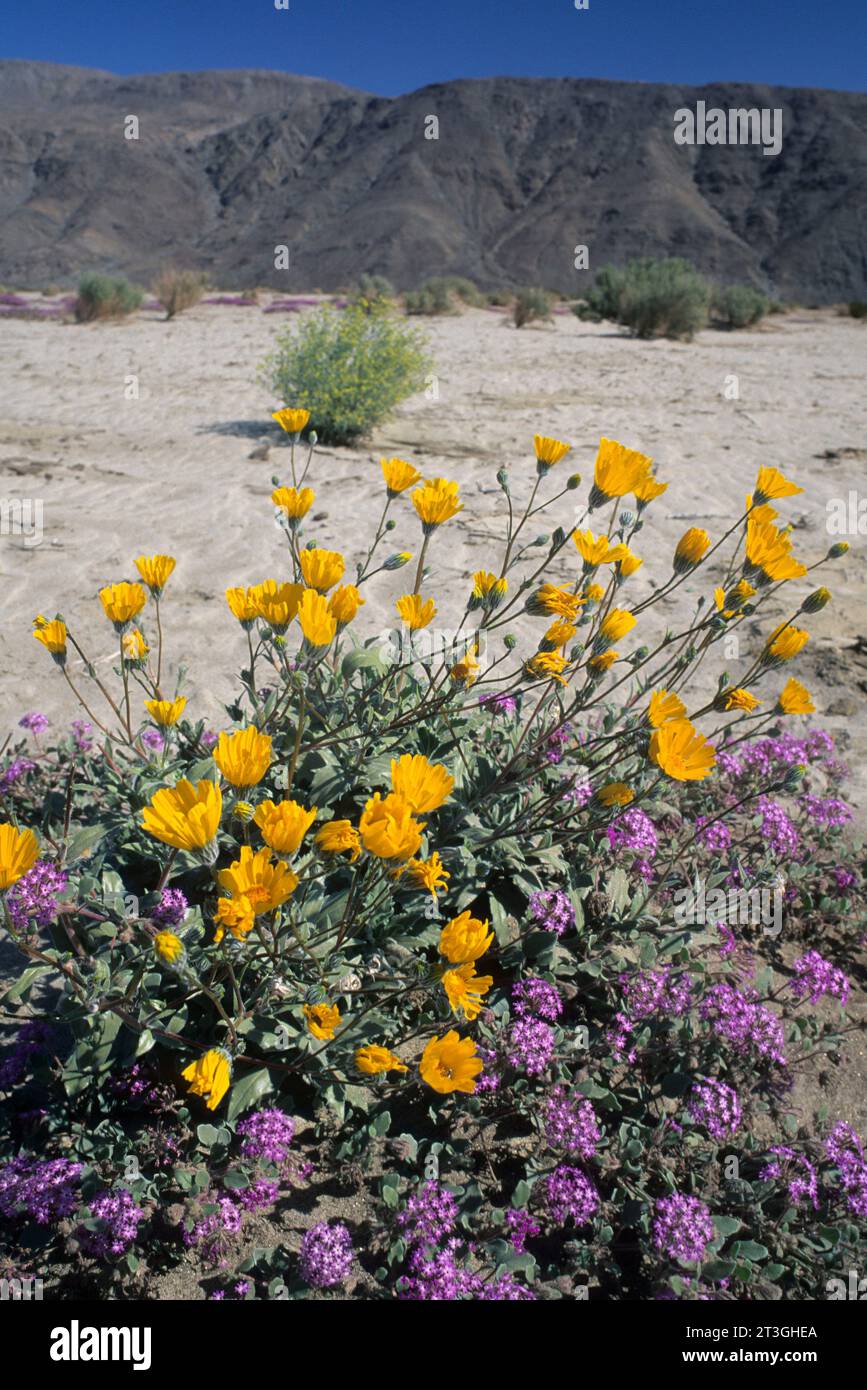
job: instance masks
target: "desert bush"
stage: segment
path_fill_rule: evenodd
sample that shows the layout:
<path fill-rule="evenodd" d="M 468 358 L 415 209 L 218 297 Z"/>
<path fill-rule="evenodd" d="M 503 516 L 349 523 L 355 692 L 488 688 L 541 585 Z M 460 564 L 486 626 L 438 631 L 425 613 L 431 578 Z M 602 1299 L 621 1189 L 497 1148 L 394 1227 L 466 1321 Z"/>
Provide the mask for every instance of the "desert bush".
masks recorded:
<path fill-rule="evenodd" d="M 867 302 L 859 300 L 854 300 L 849 302 L 848 307 L 849 316 L 853 318 L 860 319 L 867 317 Z"/>
<path fill-rule="evenodd" d="M 434 278 L 426 281 L 416 290 L 405 292 L 403 297 L 405 312 L 411 316 L 436 316 L 454 313 L 455 308 L 451 292 L 445 278 Z"/>
<path fill-rule="evenodd" d="M 352 560 L 315 544 L 316 443 L 271 494 L 283 535 L 277 578 L 226 590 L 225 624 L 212 641 L 241 672 L 218 736 L 161 674 L 181 558 L 139 556 L 133 582 L 107 583 L 99 595 L 116 668 L 92 661 L 74 615 L 36 618 L 35 635 L 83 713 L 67 735 L 46 740 L 46 719 L 34 711 L 20 720 L 31 743 L 8 748 L 1 761 L 0 887 L 8 936 L 23 970 L 3 996 L 3 1018 L 24 1024 L 0 1074 L 11 1100 L 0 1130 L 0 1253 L 7 1267 L 58 1271 L 58 1288 L 140 1296 L 147 1270 L 185 1262 L 259 1296 L 310 1297 L 311 1289 L 372 1299 L 815 1298 L 857 1263 L 867 1229 L 867 1161 L 860 1136 L 845 1122 L 798 1120 L 791 1083 L 811 1068 L 831 1073 L 856 1022 L 846 1014 L 850 970 L 865 932 L 862 855 L 846 845 L 840 766 L 830 736 L 801 722 L 814 711 L 809 690 L 789 674 L 830 594 L 811 575 L 846 552 L 842 542 L 804 565 L 768 512 L 801 490 L 773 466 L 760 467 L 749 506 L 711 536 L 691 527 L 669 555 L 653 545 L 654 502 L 667 489 L 645 455 L 604 438 L 580 506 L 577 474 L 562 479 L 569 444 L 537 435 L 534 474 L 500 468 L 501 527 L 452 615 L 437 612 L 431 581 L 463 505 L 457 481 L 423 478 L 408 460 L 382 460 L 381 520 L 367 537 L 350 521 Z M 318 1223 L 290 1246 L 253 1240 L 247 1226 L 298 1185 L 325 1183 L 352 1173 L 366 1204 L 363 1223 Z M 396 572 L 408 575 L 389 631 L 365 630 L 362 602 Z M 697 599 L 679 629 L 651 641 L 651 609 L 687 583 Z M 657 549 L 658 582 L 640 599 L 631 580 Z M 532 544 L 521 539 L 540 512 L 565 523 Z M 51 1009 L 27 1011 L 45 980 L 58 990 Z M 744 650 L 736 672 L 719 658 L 736 632 Z M 716 667 L 715 690 L 698 694 L 698 666 Z M 300 438 L 309 422 L 300 405 L 284 423 Z"/>
<path fill-rule="evenodd" d="M 362 274 L 359 278 L 358 282 L 348 296 L 350 303 L 360 305 L 366 309 L 387 304 L 395 299 L 395 291 L 393 285 L 386 277 L 380 275 Z"/>
<path fill-rule="evenodd" d="M 515 292 L 507 288 L 499 288 L 487 292 L 486 299 L 488 304 L 498 307 L 507 307 L 511 305 L 515 297 Z"/>
<path fill-rule="evenodd" d="M 167 321 L 174 318 L 177 314 L 198 304 L 202 298 L 206 288 L 206 277 L 199 272 L 192 270 L 167 267 L 156 276 L 151 288 L 155 297 L 165 309 Z"/>
<path fill-rule="evenodd" d="M 540 287 L 527 287 L 518 291 L 515 300 L 513 311 L 513 320 L 516 328 L 520 328 L 531 322 L 538 321 L 546 321 L 550 319 L 553 302 L 553 297 L 550 292 Z"/>
<path fill-rule="evenodd" d="M 609 319 L 624 325 L 640 338 L 663 336 L 674 338 L 689 338 L 707 323 L 710 292 L 708 284 L 688 261 L 678 258 L 659 260 L 647 258 L 630 261 L 625 268 L 605 267 L 598 273 L 584 303 L 575 309 L 579 317 L 596 321 Z"/>
<path fill-rule="evenodd" d="M 277 337 L 275 349 L 263 366 L 263 374 L 273 390 L 283 400 L 297 402 L 310 412 L 312 424 L 320 439 L 331 444 L 353 444 L 385 419 L 401 401 L 421 389 L 431 366 L 422 337 L 388 312 L 387 307 L 354 305 L 341 312 L 328 305 L 305 317 L 296 330 L 287 329 Z"/>
<path fill-rule="evenodd" d="M 134 312 L 140 307 L 144 296 L 142 290 L 133 286 L 124 278 L 111 277 L 99 274 L 88 274 L 79 281 L 75 311 L 76 321 L 87 322 L 101 319 L 125 317 Z"/>
<path fill-rule="evenodd" d="M 733 329 L 745 328 L 754 325 L 770 312 L 770 301 L 762 292 L 749 285 L 732 285 L 716 292 L 713 302 L 713 311 L 725 325 Z"/>

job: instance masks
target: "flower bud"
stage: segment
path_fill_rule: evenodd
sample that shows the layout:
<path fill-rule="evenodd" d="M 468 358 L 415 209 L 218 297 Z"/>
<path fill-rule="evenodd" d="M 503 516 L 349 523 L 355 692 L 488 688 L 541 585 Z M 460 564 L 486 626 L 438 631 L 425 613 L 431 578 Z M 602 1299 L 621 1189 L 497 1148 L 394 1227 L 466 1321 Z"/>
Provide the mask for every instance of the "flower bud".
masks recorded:
<path fill-rule="evenodd" d="M 832 596 L 829 590 L 824 587 L 820 587 L 806 598 L 802 603 L 800 612 L 813 613 L 820 611 L 831 601 Z"/>
<path fill-rule="evenodd" d="M 832 545 L 827 553 L 827 558 L 841 558 L 849 551 L 850 547 L 848 542 L 842 541 Z"/>
<path fill-rule="evenodd" d="M 575 490 L 580 486 L 582 479 L 581 474 L 575 473 L 568 478 L 566 486 L 568 490 Z"/>
<path fill-rule="evenodd" d="M 503 643 L 506 650 L 510 651 L 514 650 L 517 644 L 517 640 L 515 636 L 511 634 L 506 634 L 503 639 Z"/>
<path fill-rule="evenodd" d="M 386 570 L 396 570 L 401 568 L 411 561 L 413 557 L 411 552 L 400 552 L 390 556 L 384 563 L 383 568 Z"/>

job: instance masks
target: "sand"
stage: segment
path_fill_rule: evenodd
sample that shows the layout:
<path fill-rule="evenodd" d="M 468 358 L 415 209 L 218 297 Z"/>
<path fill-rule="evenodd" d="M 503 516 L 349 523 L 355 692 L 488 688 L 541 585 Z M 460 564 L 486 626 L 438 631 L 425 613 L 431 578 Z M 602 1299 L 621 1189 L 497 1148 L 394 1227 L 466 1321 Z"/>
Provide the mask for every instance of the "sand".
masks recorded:
<path fill-rule="evenodd" d="M 169 324 L 148 310 L 123 323 L 83 325 L 4 319 L 0 344 L 0 500 L 28 499 L 42 504 L 44 535 L 38 546 L 17 535 L 0 536 L 0 738 L 30 708 L 42 709 L 59 729 L 78 714 L 70 692 L 30 632 L 33 615 L 61 611 L 99 667 L 111 669 L 116 641 L 96 598 L 101 584 L 134 576 L 133 557 L 163 550 L 179 560 L 164 602 L 167 668 L 188 667 L 189 712 L 220 728 L 246 644 L 222 597 L 227 586 L 288 575 L 285 540 L 271 519 L 272 474 L 289 481 L 284 439 L 268 418 L 278 403 L 256 378 L 256 367 L 290 319 L 254 307 L 201 305 Z M 610 325 L 588 325 L 565 313 L 546 326 L 515 330 L 504 314 L 472 309 L 452 318 L 424 321 L 436 362 L 436 390 L 410 400 L 361 449 L 321 449 L 311 480 L 318 493 L 309 534 L 356 559 L 383 503 L 379 458 L 396 454 L 460 483 L 466 510 L 435 537 L 430 586 L 444 627 L 457 625 L 473 569 L 497 566 L 504 509 L 495 470 L 508 465 L 517 502 L 526 497 L 533 480 L 532 434 L 537 431 L 572 441 L 574 453 L 551 475 L 550 491 L 576 469 L 589 480 L 600 434 L 651 453 L 670 488 L 652 507 L 635 547 L 646 563 L 622 594 L 627 601 L 642 599 L 667 575 L 674 544 L 688 526 L 704 526 L 715 538 L 735 517 L 761 463 L 777 466 L 806 489 L 781 507 L 795 525 L 796 553 L 814 561 L 835 538 L 825 530 L 828 500 L 864 491 L 867 450 L 867 326 L 827 311 L 790 313 L 745 332 L 704 331 L 692 344 L 632 341 Z M 866 804 L 867 647 L 854 644 L 866 632 L 863 539 L 851 534 L 852 553 L 814 576 L 833 590 L 834 604 L 807 621 L 814 639 L 791 671 L 809 683 L 823 724 L 841 733 L 854 776 L 846 795 L 863 810 Z M 392 626 L 394 598 L 408 588 L 412 570 L 376 577 L 361 618 L 370 633 Z M 714 571 L 651 610 L 642 626 L 642 640 L 683 616 L 699 592 L 710 592 Z M 794 605 L 779 601 L 766 621 L 742 629 L 740 660 L 728 663 L 734 679 L 758 651 L 771 616 L 789 616 Z M 395 508 L 394 548 L 418 549 L 420 527 L 406 497 Z M 586 485 L 557 502 L 552 525 L 571 526 L 586 497 Z M 571 553 L 551 577 L 564 578 L 576 569 Z M 704 688 L 714 685 L 720 666 L 706 662 Z M 775 674 L 761 688 L 773 695 L 784 680 Z"/>

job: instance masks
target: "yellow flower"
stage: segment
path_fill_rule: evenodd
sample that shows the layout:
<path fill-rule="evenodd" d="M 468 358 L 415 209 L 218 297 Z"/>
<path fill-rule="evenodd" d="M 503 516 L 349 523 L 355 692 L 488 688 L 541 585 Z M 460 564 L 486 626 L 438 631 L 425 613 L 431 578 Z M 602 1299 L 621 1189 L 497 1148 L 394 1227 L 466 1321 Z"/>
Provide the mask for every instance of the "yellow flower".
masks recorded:
<path fill-rule="evenodd" d="M 508 589 L 508 579 L 487 571 L 480 570 L 473 574 L 473 588 L 470 603 L 471 611 L 480 607 L 489 612 L 495 610 L 506 596 Z"/>
<path fill-rule="evenodd" d="M 186 1068 L 181 1074 L 183 1079 L 190 1083 L 189 1094 L 208 1097 L 207 1108 L 213 1111 L 218 1107 L 229 1088 L 231 1077 L 231 1058 L 221 1047 L 209 1050 Z"/>
<path fill-rule="evenodd" d="M 599 602 L 604 596 L 605 590 L 602 585 L 596 583 L 592 583 L 586 586 L 582 600 Z"/>
<path fill-rule="evenodd" d="M 489 929 L 489 922 L 472 917 L 469 910 L 464 910 L 460 915 L 448 922 L 441 932 L 438 947 L 440 953 L 452 964 L 463 964 L 475 961 L 488 950 L 494 939 L 494 935 Z"/>
<path fill-rule="evenodd" d="M 235 788 L 244 789 L 257 785 L 261 781 L 271 764 L 272 758 L 272 740 L 270 736 L 261 733 L 253 725 L 229 734 L 223 731 L 220 735 L 217 747 L 213 753 L 213 759 L 226 780 Z"/>
<path fill-rule="evenodd" d="M 626 610 L 612 609 L 602 622 L 597 637 L 597 643 L 609 645 L 619 640 L 630 632 L 636 624 L 637 620 L 633 614 Z"/>
<path fill-rule="evenodd" d="M 274 490 L 271 495 L 271 499 L 274 504 L 285 516 L 291 525 L 296 525 L 307 514 L 315 499 L 315 492 L 310 488 L 281 487 Z"/>
<path fill-rule="evenodd" d="M 749 514 L 748 521 L 751 523 L 761 523 L 774 522 L 778 516 L 778 512 L 773 508 L 768 505 L 754 505 L 754 499 L 752 494 L 748 494 L 745 500 L 746 506 L 746 510 Z"/>
<path fill-rule="evenodd" d="M 28 829 L 21 831 L 8 823 L 1 823 L 0 828 L 0 890 L 8 889 L 33 867 L 39 852 L 39 844 L 32 830 Z"/>
<path fill-rule="evenodd" d="M 719 587 L 714 590 L 715 603 L 718 610 L 722 612 L 724 619 L 731 619 L 757 591 L 748 581 L 742 579 L 727 593 L 723 588 Z"/>
<path fill-rule="evenodd" d="M 345 572 L 345 559 L 339 552 L 318 548 L 301 550 L 299 558 L 302 573 L 306 586 L 324 594 L 339 582 Z"/>
<path fill-rule="evenodd" d="M 293 800 L 285 800 L 276 804 L 270 800 L 265 800 L 257 808 L 252 820 L 258 827 L 266 844 L 277 853 L 287 855 L 295 853 L 316 817 L 317 808 L 308 809 Z"/>
<path fill-rule="evenodd" d="M 420 471 L 411 464 L 398 458 L 387 459 L 381 458 L 380 463 L 386 484 L 388 496 L 395 497 L 420 481 L 422 475 Z"/>
<path fill-rule="evenodd" d="M 467 650 L 462 658 L 452 666 L 449 673 L 450 679 L 457 684 L 462 684 L 467 688 L 471 687 L 475 682 L 481 669 L 479 664 L 475 659 L 478 649 L 477 644 L 473 644 Z"/>
<path fill-rule="evenodd" d="M 777 703 L 777 710 L 783 714 L 792 715 L 801 715 L 815 712 L 815 707 L 810 694 L 806 687 L 794 678 L 790 678 L 780 694 Z"/>
<path fill-rule="evenodd" d="M 455 1015 L 461 1014 L 470 1021 L 478 1015 L 483 1006 L 483 998 L 493 984 L 493 976 L 476 976 L 473 963 L 468 963 L 443 973 L 442 982 L 452 1010 Z"/>
<path fill-rule="evenodd" d="M 574 625 L 562 619 L 558 619 L 547 630 L 540 644 L 540 651 L 556 651 L 566 646 L 576 634 L 577 630 Z"/>
<path fill-rule="evenodd" d="M 760 701 L 747 690 L 742 688 L 732 688 L 724 691 L 719 698 L 725 711 L 731 711 L 735 710 L 751 712 L 759 707 Z"/>
<path fill-rule="evenodd" d="M 777 665 L 792 659 L 797 656 L 809 640 L 809 634 L 804 630 L 797 629 L 786 623 L 775 629 L 770 636 L 763 651 L 761 661 L 766 665 Z"/>
<path fill-rule="evenodd" d="M 173 787 L 160 788 L 153 796 L 150 805 L 143 810 L 142 827 L 153 837 L 171 846 L 190 852 L 203 849 L 215 839 L 222 814 L 222 796 L 219 786 L 209 779 L 200 780 L 196 786 L 186 779 L 182 779 Z"/>
<path fill-rule="evenodd" d="M 215 915 L 215 942 L 219 944 L 227 930 L 237 941 L 243 941 L 252 930 L 255 924 L 255 915 L 252 902 L 246 895 L 242 894 L 236 897 L 225 897 L 218 900 Z"/>
<path fill-rule="evenodd" d="M 785 478 L 783 474 L 774 468 L 763 466 L 759 470 L 754 493 L 754 501 L 757 506 L 766 501 L 777 500 L 802 493 L 803 489 Z"/>
<path fill-rule="evenodd" d="M 330 609 L 327 599 L 313 587 L 304 590 L 298 609 L 298 619 L 304 637 L 311 648 L 322 649 L 328 647 L 336 635 L 337 621 Z"/>
<path fill-rule="evenodd" d="M 643 559 L 638 556 L 627 547 L 627 552 L 618 563 L 618 570 L 621 580 L 630 577 L 640 568 L 643 563 Z"/>
<path fill-rule="evenodd" d="M 433 529 L 455 516 L 464 506 L 459 500 L 458 484 L 441 478 L 426 482 L 412 493 L 413 504 L 422 523 L 425 534 L 430 534 Z"/>
<path fill-rule="evenodd" d="M 155 598 L 159 597 L 168 580 L 176 566 L 176 560 L 170 556 L 160 554 L 150 557 L 141 556 L 134 562 L 142 580 Z"/>
<path fill-rule="evenodd" d="M 359 609 L 366 602 L 355 585 L 349 584 L 337 588 L 328 601 L 328 609 L 337 624 L 338 629 L 341 629 L 354 619 Z"/>
<path fill-rule="evenodd" d="M 393 792 L 404 799 L 414 814 L 422 814 L 436 810 L 449 798 L 454 785 L 454 779 L 443 765 L 430 763 L 424 755 L 412 755 L 406 754 L 397 759 L 391 759 L 391 776 Z"/>
<path fill-rule="evenodd" d="M 421 594 L 409 594 L 403 596 L 396 601 L 396 608 L 400 617 L 410 630 L 421 630 L 431 622 L 437 611 L 434 599 L 423 600 Z"/>
<path fill-rule="evenodd" d="M 341 1015 L 338 1006 L 325 1003 L 311 1005 L 304 1005 L 304 1012 L 309 1032 L 316 1038 L 320 1040 L 332 1040 L 335 1035 L 335 1030 L 341 1022 Z"/>
<path fill-rule="evenodd" d="M 596 793 L 597 800 L 604 806 L 609 807 L 617 805 L 623 806 L 631 802 L 634 796 L 633 790 L 623 782 L 613 782 L 604 785 Z"/>
<path fill-rule="evenodd" d="M 155 723 L 162 727 L 169 727 L 177 723 L 186 705 L 186 697 L 180 696 L 172 701 L 154 699 L 145 701 L 145 706 Z"/>
<path fill-rule="evenodd" d="M 105 587 L 98 592 L 105 614 L 112 622 L 118 631 L 123 630 L 132 619 L 137 616 L 145 604 L 147 596 L 144 589 L 140 584 L 123 582 Z"/>
<path fill-rule="evenodd" d="M 245 629 L 249 630 L 259 613 L 259 609 L 254 597 L 255 591 L 251 588 L 234 587 L 226 590 L 225 595 L 228 604 L 233 615 Z"/>
<path fill-rule="evenodd" d="M 527 602 L 526 607 L 528 612 L 538 615 L 560 616 L 573 623 L 577 619 L 585 599 L 564 587 L 544 583 Z"/>
<path fill-rule="evenodd" d="M 632 490 L 638 504 L 639 513 L 646 506 L 667 490 L 668 484 L 659 482 L 650 471 L 642 478 Z"/>
<path fill-rule="evenodd" d="M 592 657 L 588 663 L 588 670 L 590 673 L 598 676 L 608 671 L 611 667 L 619 658 L 619 652 L 614 649 L 610 649 Z"/>
<path fill-rule="evenodd" d="M 686 707 L 677 695 L 669 692 L 665 689 L 661 689 L 654 692 L 651 698 L 646 718 L 655 729 L 669 722 L 683 720 L 686 715 Z"/>
<path fill-rule="evenodd" d="M 616 442 L 602 437 L 595 464 L 594 481 L 589 502 L 591 510 L 607 501 L 635 492 L 651 472 L 652 459 L 634 450 L 629 449 Z"/>
<path fill-rule="evenodd" d="M 247 898 L 256 916 L 271 912 L 287 900 L 298 886 L 299 880 L 293 871 L 282 861 L 272 862 L 272 851 L 268 848 L 263 848 L 254 853 L 250 846 L 244 844 L 240 851 L 240 858 L 217 874 L 217 883 L 235 898 Z"/>
<path fill-rule="evenodd" d="M 676 573 L 683 574 L 688 572 L 700 563 L 710 546 L 710 539 L 707 532 L 700 528 L 691 528 L 686 531 L 677 544 L 674 559 L 674 569 Z"/>
<path fill-rule="evenodd" d="M 361 852 L 361 845 L 358 833 L 348 819 L 327 821 L 316 834 L 314 838 L 317 846 L 323 853 L 350 853 L 350 862 L 354 862 L 359 856 Z"/>
<path fill-rule="evenodd" d="M 36 640 L 40 641 L 61 665 L 65 659 L 67 646 L 67 630 L 65 625 L 61 620 L 44 621 L 36 627 L 33 635 Z"/>
<path fill-rule="evenodd" d="M 583 560 L 586 573 L 604 563 L 616 563 L 629 555 L 628 547 L 621 543 L 612 545 L 609 538 L 603 534 L 597 537 L 588 528 L 585 532 L 578 531 L 573 534 L 573 541 Z"/>
<path fill-rule="evenodd" d="M 122 640 L 122 648 L 124 659 L 131 662 L 140 662 L 144 661 L 149 651 L 148 645 L 139 629 L 136 628 L 124 634 Z"/>
<path fill-rule="evenodd" d="M 356 1051 L 354 1059 L 357 1069 L 366 1075 L 377 1075 L 386 1073 L 390 1071 L 407 1072 L 408 1068 L 395 1054 L 385 1047 L 369 1044 Z"/>
<path fill-rule="evenodd" d="M 154 938 L 154 952 L 160 960 L 169 965 L 174 965 L 183 957 L 185 950 L 182 940 L 176 935 L 169 931 L 160 931 Z"/>
<path fill-rule="evenodd" d="M 759 570 L 766 581 L 777 582 L 802 577 L 807 571 L 805 566 L 791 555 L 791 541 L 788 535 L 782 532 L 771 522 L 760 522 L 750 519 L 747 524 L 745 568 L 751 571 Z"/>
<path fill-rule="evenodd" d="M 420 1073 L 424 1081 L 436 1091 L 443 1094 L 459 1091 L 471 1094 L 476 1090 L 476 1078 L 483 1069 L 483 1063 L 476 1053 L 474 1040 L 469 1037 L 461 1039 L 457 1031 L 451 1030 L 442 1037 L 432 1038 L 425 1047 L 420 1063 Z"/>
<path fill-rule="evenodd" d="M 247 590 L 247 597 L 253 608 L 256 616 L 260 617 L 278 634 L 283 634 L 297 614 L 300 600 L 304 590 L 304 585 L 292 583 L 279 583 L 271 578 Z M 230 598 L 229 602 L 235 615 L 239 616 Z"/>
<path fill-rule="evenodd" d="M 531 678 L 538 679 L 553 680 L 562 685 L 566 685 L 566 680 L 563 674 L 569 664 L 566 658 L 556 652 L 539 651 L 525 665 L 525 674 Z"/>
<path fill-rule="evenodd" d="M 649 756 L 656 765 L 671 778 L 680 781 L 702 780 L 709 775 L 716 763 L 715 750 L 687 719 L 668 722 L 654 732 L 650 742 Z"/>
<path fill-rule="evenodd" d="M 365 849 L 380 859 L 404 861 L 416 856 L 421 844 L 421 833 L 425 823 L 413 819 L 412 809 L 403 797 L 393 792 L 384 798 L 378 792 L 368 801 L 359 821 L 359 834 Z"/>
<path fill-rule="evenodd" d="M 543 436 L 536 434 L 534 438 L 534 445 L 537 462 L 540 472 L 546 471 L 561 460 L 571 450 L 571 445 L 553 438 Z"/>
<path fill-rule="evenodd" d="M 303 409 L 284 408 L 272 414 L 272 418 L 290 435 L 299 435 L 310 419 L 310 411 Z"/>
<path fill-rule="evenodd" d="M 451 876 L 443 866 L 438 852 L 434 852 L 427 860 L 417 859 L 410 860 L 406 867 L 407 876 L 416 888 L 422 888 L 429 892 L 435 898 L 440 891 L 446 891 L 446 884 Z"/>

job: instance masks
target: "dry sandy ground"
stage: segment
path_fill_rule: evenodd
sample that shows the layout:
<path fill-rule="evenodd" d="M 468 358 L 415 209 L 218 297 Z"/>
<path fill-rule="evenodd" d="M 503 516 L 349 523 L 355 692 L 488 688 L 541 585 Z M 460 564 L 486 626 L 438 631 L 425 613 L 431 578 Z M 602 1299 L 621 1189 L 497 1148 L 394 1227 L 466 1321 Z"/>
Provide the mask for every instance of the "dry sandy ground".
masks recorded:
<path fill-rule="evenodd" d="M 169 666 L 188 665 L 190 710 L 218 726 L 245 643 L 222 598 L 226 586 L 287 575 L 284 538 L 272 523 L 271 474 L 288 479 L 288 453 L 268 414 L 278 404 L 256 378 L 256 367 L 288 320 L 257 308 L 202 305 L 169 324 L 147 310 L 125 323 L 86 325 L 4 320 L 0 345 L 0 499 L 41 499 L 44 511 L 44 541 L 29 547 L 19 535 L 0 537 L 0 728 L 4 734 L 26 709 L 37 707 L 62 724 L 77 714 L 70 693 L 30 631 L 34 613 L 62 611 L 97 661 L 110 668 L 116 649 L 96 596 L 101 584 L 135 576 L 132 561 L 138 553 L 171 552 L 179 561 L 164 604 Z M 632 341 L 609 325 L 591 326 L 565 314 L 547 326 L 516 331 L 502 314 L 476 310 L 425 323 L 436 361 L 438 398 L 415 397 L 361 450 L 323 450 L 314 468 L 316 539 L 355 558 L 383 503 L 379 456 L 397 454 L 460 483 L 467 507 L 438 536 L 432 548 L 432 582 L 444 627 L 458 622 L 472 570 L 497 564 L 504 506 L 494 472 L 507 463 L 517 500 L 526 496 L 533 479 L 532 434 L 538 430 L 573 442 L 574 451 L 550 481 L 578 469 L 589 479 L 599 437 L 604 433 L 653 455 L 670 490 L 652 506 L 636 547 L 646 560 L 624 597 L 642 598 L 667 575 L 673 546 L 687 526 L 704 525 L 715 538 L 735 516 L 761 462 L 778 466 L 804 486 L 805 494 L 781 505 L 796 525 L 796 553 L 817 560 L 827 550 L 827 499 L 867 490 L 867 326 L 826 311 L 781 315 L 750 332 L 705 332 L 692 344 Z M 814 640 L 795 671 L 811 684 L 821 716 L 850 739 L 851 799 L 865 806 L 867 652 L 852 645 L 867 629 L 862 541 L 853 534 L 851 555 L 815 576 L 834 590 L 834 605 L 809 621 Z M 408 588 L 412 570 L 375 578 L 363 618 L 369 633 L 391 625 L 394 598 Z M 713 573 L 652 610 L 640 634 L 677 619 L 713 578 Z M 395 508 L 394 548 L 418 549 L 419 527 L 407 498 Z M 571 525 L 584 487 L 558 502 L 551 525 Z M 765 624 L 742 638 L 741 664 L 729 663 L 734 677 L 758 650 Z M 736 375 L 740 399 L 726 399 L 726 382 Z M 127 399 L 129 377 L 138 378 L 139 399 Z M 557 576 L 575 571 L 571 552 Z M 772 675 L 764 688 L 774 693 L 783 681 Z M 708 662 L 707 681 L 714 682 L 719 668 Z"/>

